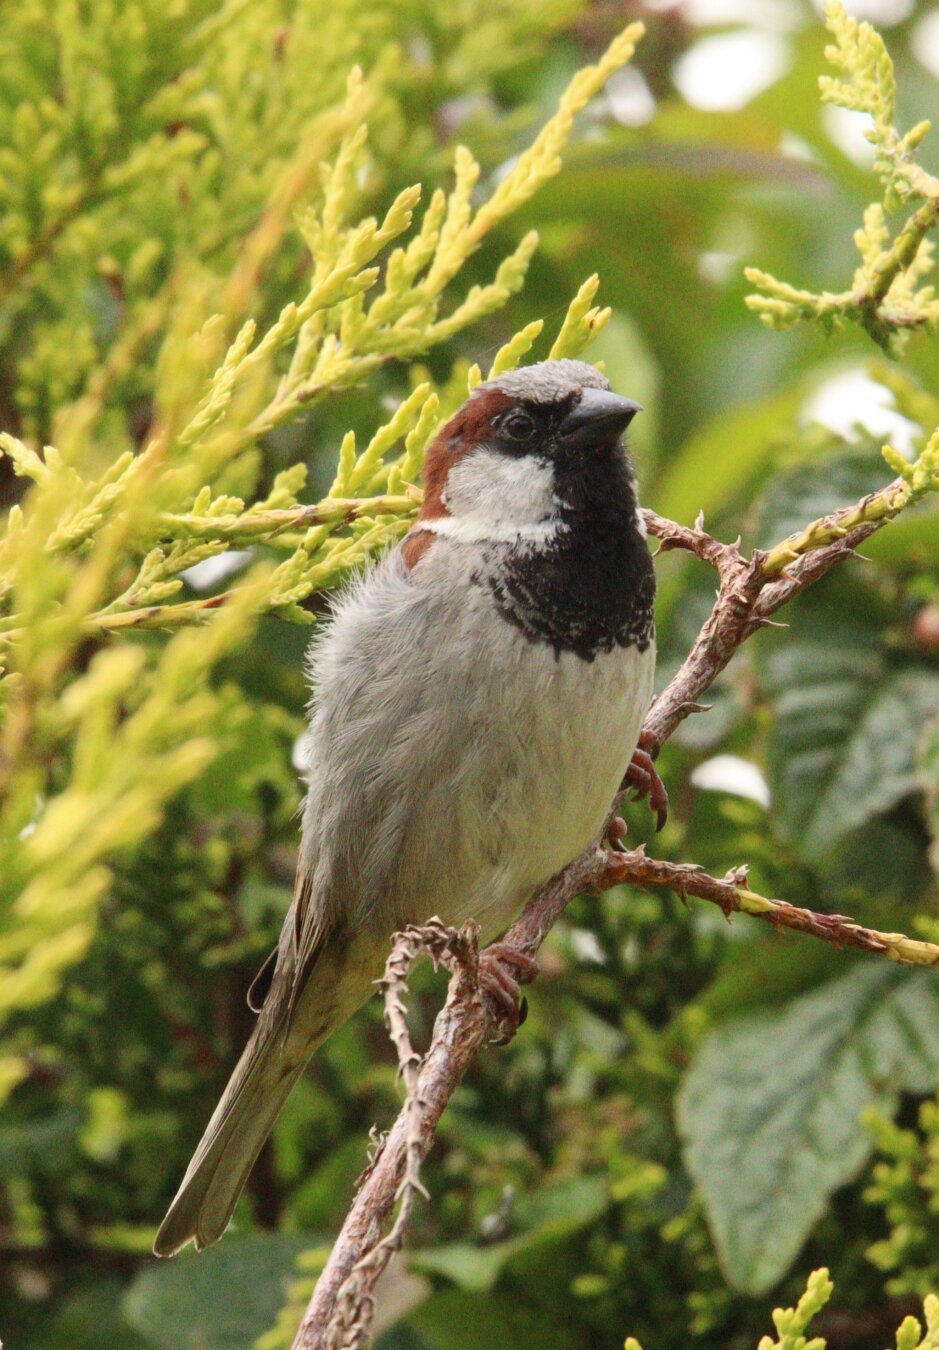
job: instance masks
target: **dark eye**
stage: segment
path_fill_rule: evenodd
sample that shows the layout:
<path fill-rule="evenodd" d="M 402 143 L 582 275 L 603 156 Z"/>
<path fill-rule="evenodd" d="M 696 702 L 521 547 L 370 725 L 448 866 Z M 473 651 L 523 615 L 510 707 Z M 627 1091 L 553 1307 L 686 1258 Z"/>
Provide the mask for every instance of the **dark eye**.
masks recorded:
<path fill-rule="evenodd" d="M 534 419 L 520 410 L 507 415 L 501 424 L 500 430 L 511 439 L 517 441 L 525 441 L 531 438 L 536 429 Z"/>

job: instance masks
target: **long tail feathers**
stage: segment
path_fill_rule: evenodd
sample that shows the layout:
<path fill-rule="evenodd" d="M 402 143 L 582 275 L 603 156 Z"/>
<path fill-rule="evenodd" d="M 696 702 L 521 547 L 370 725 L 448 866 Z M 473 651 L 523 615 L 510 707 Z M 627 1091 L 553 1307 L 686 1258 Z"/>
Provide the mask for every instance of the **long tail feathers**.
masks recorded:
<path fill-rule="evenodd" d="M 303 1048 L 306 1054 L 288 1056 L 281 1029 L 264 1019 L 255 1030 L 210 1121 L 178 1191 L 155 1238 L 153 1250 L 158 1256 L 171 1256 L 192 1240 L 198 1250 L 218 1240 L 223 1234 L 254 1163 L 288 1095 L 316 1046 L 316 1041 Z"/>
<path fill-rule="evenodd" d="M 300 1000 L 294 1005 L 290 970 L 282 977 L 278 969 L 260 1012 L 257 1025 L 207 1127 L 176 1196 L 156 1236 L 153 1251 L 160 1256 L 171 1256 L 191 1240 L 199 1250 L 222 1237 L 250 1172 L 290 1092 L 317 1047 L 359 1007 L 371 991 L 376 974 L 380 972 L 384 943 L 366 931 L 356 943 L 342 935 L 319 950 L 303 981 Z M 263 974 L 255 992 L 263 992 Z"/>

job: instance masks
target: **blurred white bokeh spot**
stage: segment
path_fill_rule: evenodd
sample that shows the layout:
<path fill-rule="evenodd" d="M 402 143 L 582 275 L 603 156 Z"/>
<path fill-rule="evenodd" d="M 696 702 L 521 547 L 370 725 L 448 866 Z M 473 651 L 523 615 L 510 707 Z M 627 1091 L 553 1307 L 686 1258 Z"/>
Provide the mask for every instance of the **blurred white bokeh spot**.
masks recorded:
<path fill-rule="evenodd" d="M 303 732 L 294 741 L 291 753 L 291 761 L 294 768 L 298 773 L 304 773 L 309 767 L 309 759 L 307 741 L 307 733 Z"/>
<path fill-rule="evenodd" d="M 846 7 L 852 18 L 869 21 L 876 25 L 887 26 L 901 22 L 910 16 L 914 9 L 916 0 L 849 0 Z M 819 13 L 824 16 L 825 0 L 814 0 L 815 6 Z"/>
<path fill-rule="evenodd" d="M 848 158 L 854 163 L 863 168 L 870 168 L 874 159 L 874 148 L 865 136 L 865 131 L 871 127 L 871 119 L 867 114 L 842 108 L 831 104 L 825 104 L 821 110 L 822 124 L 830 140 Z"/>
<path fill-rule="evenodd" d="M 914 447 L 914 438 L 920 429 L 894 408 L 891 392 L 873 379 L 861 367 L 838 372 L 819 386 L 804 406 L 803 414 L 808 421 L 820 423 L 847 439 L 856 439 L 859 426 L 875 438 L 889 439 L 896 449 L 908 454 Z"/>
<path fill-rule="evenodd" d="M 571 944 L 575 954 L 580 961 L 603 965 L 607 962 L 606 956 L 595 934 L 589 930 L 580 928 L 572 928 L 569 935 Z"/>
<path fill-rule="evenodd" d="M 919 21 L 913 31 L 911 42 L 912 50 L 916 58 L 930 73 L 939 78 L 939 8 L 932 10 Z"/>
<path fill-rule="evenodd" d="M 742 108 L 784 74 L 790 64 L 790 48 L 786 39 L 774 33 L 740 30 L 706 37 L 696 43 L 676 62 L 673 73 L 675 84 L 688 103 L 703 110 L 714 111 L 734 111 Z"/>
<path fill-rule="evenodd" d="M 253 556 L 253 549 L 245 550 L 227 550 L 194 565 L 180 574 L 183 580 L 194 589 L 201 591 L 210 589 L 224 579 L 242 569 Z"/>
<path fill-rule="evenodd" d="M 781 154 L 787 158 L 806 163 L 820 164 L 819 156 L 808 142 L 794 133 L 785 132 L 780 136 L 779 149 Z"/>
<path fill-rule="evenodd" d="M 766 809 L 770 806 L 771 796 L 769 787 L 759 768 L 753 763 L 731 754 L 722 754 L 713 757 L 696 767 L 691 776 L 692 785 L 705 790 L 724 792 L 754 801 Z"/>
<path fill-rule="evenodd" d="M 698 257 L 698 273 L 701 279 L 715 285 L 721 285 L 726 283 L 740 272 L 740 261 L 737 254 L 715 249 L 702 251 Z"/>
<path fill-rule="evenodd" d="M 723 24 L 743 24 L 782 31 L 793 31 L 804 25 L 805 17 L 800 8 L 792 4 L 790 0 L 646 0 L 646 7 L 653 10 L 664 11 L 680 7 L 683 19 L 690 24 L 698 26 L 715 26 Z"/>
<path fill-rule="evenodd" d="M 605 91 L 608 104 L 615 120 L 623 125 L 632 126 L 646 125 L 653 118 L 656 108 L 655 99 L 642 73 L 634 66 L 627 66 L 615 71 L 608 78 Z"/>

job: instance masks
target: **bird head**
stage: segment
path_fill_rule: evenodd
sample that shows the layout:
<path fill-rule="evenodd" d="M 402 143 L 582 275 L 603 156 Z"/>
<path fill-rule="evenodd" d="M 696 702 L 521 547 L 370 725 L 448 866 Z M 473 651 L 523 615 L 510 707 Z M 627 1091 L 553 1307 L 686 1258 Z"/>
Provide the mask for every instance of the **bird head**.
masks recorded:
<path fill-rule="evenodd" d="M 434 439 L 425 466 L 425 498 L 417 527 L 471 542 L 517 537 L 534 539 L 556 527 L 564 509 L 589 501 L 591 488 L 601 493 L 606 474 L 630 472 L 620 437 L 641 406 L 612 392 L 605 376 L 585 362 L 558 359 L 524 367 L 480 384 Z"/>

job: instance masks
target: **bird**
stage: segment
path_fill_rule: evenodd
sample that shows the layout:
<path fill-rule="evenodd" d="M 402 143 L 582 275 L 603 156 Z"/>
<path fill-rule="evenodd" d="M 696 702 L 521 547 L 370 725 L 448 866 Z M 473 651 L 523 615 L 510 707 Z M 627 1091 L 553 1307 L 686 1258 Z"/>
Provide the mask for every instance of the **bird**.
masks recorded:
<path fill-rule="evenodd" d="M 303 748 L 305 790 L 295 892 L 277 945 L 248 993 L 257 1023 L 153 1243 L 155 1254 L 169 1257 L 192 1240 L 198 1250 L 222 1237 L 250 1171 L 291 1089 L 319 1045 L 364 1003 L 382 972 L 394 932 L 437 916 L 454 927 L 474 919 L 486 942 L 502 934 L 532 894 L 603 832 L 614 796 L 623 782 L 648 791 L 663 823 L 665 792 L 639 734 L 652 697 L 655 660 L 654 571 L 624 432 L 642 406 L 615 393 L 601 371 L 580 360 L 556 359 L 525 366 L 480 383 L 435 437 L 426 456 L 422 508 L 404 540 L 340 595 L 329 623 L 311 644 L 307 668 L 313 690 Z M 480 983 L 496 1000 L 511 1003 L 538 967 L 530 957 L 496 942 L 481 958 Z"/>

